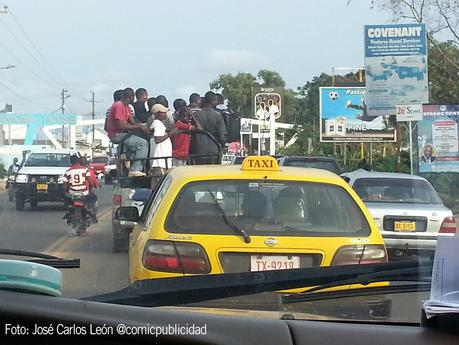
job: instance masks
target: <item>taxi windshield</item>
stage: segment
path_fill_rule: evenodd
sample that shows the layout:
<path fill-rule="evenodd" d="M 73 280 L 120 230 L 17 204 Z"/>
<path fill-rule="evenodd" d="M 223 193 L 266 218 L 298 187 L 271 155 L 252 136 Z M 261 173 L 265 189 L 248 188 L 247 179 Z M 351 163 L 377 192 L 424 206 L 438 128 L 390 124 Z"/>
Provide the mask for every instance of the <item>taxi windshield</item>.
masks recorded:
<path fill-rule="evenodd" d="M 367 236 L 370 230 L 369 225 L 362 213 L 348 193 L 341 187 L 332 184 L 288 181 L 245 180 L 197 181 L 186 185 L 180 193 L 170 211 L 166 223 L 166 230 L 170 232 L 187 233 L 222 234 L 230 234 L 231 230 L 222 218 L 215 204 L 217 201 L 227 217 L 232 223 L 254 235 L 296 236 L 305 237 L 328 236 Z"/>

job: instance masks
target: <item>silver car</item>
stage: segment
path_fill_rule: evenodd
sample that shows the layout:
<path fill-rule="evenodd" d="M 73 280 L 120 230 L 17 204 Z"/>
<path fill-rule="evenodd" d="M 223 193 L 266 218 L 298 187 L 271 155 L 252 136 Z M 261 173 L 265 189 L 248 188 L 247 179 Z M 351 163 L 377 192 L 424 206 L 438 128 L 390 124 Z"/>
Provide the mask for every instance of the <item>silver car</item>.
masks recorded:
<path fill-rule="evenodd" d="M 411 254 L 426 255 L 432 255 L 435 249 L 438 234 L 454 234 L 456 230 L 456 224 L 451 210 L 444 206 L 438 194 L 427 180 L 418 176 L 406 174 L 392 173 L 370 172 L 363 170 L 357 170 L 350 173 L 346 173 L 341 175 L 353 188 L 365 204 L 380 229 L 390 256 L 394 257 Z"/>

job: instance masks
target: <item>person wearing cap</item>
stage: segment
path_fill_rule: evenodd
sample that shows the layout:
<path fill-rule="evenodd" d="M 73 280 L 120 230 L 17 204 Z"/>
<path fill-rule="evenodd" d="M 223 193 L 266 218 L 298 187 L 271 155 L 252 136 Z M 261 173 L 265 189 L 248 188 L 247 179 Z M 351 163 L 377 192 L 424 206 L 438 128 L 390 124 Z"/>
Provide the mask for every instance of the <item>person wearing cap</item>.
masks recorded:
<path fill-rule="evenodd" d="M 168 108 L 161 104 L 155 104 L 151 109 L 154 119 L 150 127 L 153 132 L 152 138 L 150 140 L 150 158 L 157 158 L 151 160 L 151 175 L 156 176 L 162 176 L 166 170 L 172 167 L 172 144 L 170 137 L 179 132 L 175 129 L 167 133 L 166 127 L 163 122 L 167 117 L 169 110 Z"/>

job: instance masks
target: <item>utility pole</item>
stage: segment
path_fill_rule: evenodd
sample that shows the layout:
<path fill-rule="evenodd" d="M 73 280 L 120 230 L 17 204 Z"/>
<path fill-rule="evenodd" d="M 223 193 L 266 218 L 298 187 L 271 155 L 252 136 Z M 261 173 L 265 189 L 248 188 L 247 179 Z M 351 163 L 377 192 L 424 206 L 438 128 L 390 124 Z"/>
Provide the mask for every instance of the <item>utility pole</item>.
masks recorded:
<path fill-rule="evenodd" d="M 86 102 L 90 102 L 92 105 L 91 116 L 92 122 L 93 120 L 92 127 L 92 137 L 91 152 L 91 156 L 94 157 L 95 143 L 95 122 L 94 124 L 95 118 L 95 103 L 100 103 L 103 101 L 96 101 L 95 98 L 95 93 L 94 91 L 90 91 L 91 95 L 91 99 L 90 100 L 86 100 Z"/>
<path fill-rule="evenodd" d="M 61 113 L 64 114 L 65 112 L 65 100 L 71 96 L 65 94 L 69 91 L 68 90 L 62 89 L 61 94 Z M 65 147 L 65 125 L 62 125 L 61 134 L 62 147 Z"/>

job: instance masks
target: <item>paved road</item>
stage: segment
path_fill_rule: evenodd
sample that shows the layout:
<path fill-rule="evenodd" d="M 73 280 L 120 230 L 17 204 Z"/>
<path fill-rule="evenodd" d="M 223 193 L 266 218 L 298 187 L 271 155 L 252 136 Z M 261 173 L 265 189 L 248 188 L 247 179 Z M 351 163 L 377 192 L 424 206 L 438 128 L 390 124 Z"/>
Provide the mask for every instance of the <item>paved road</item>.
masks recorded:
<path fill-rule="evenodd" d="M 61 205 L 53 203 L 44 203 L 33 209 L 27 205 L 25 211 L 16 211 L 13 203 L 8 203 L 6 192 L 0 191 L 0 247 L 4 248 L 40 252 L 66 258 L 80 258 L 82 266 L 78 269 L 63 269 L 64 280 L 63 295 L 67 297 L 79 297 L 112 291 L 125 287 L 128 283 L 128 270 L 127 253 L 112 253 L 111 216 L 111 200 L 112 186 L 105 186 L 98 191 L 99 201 L 99 223 L 90 227 L 82 237 L 69 237 L 67 224 L 61 219 L 65 211 Z"/>

